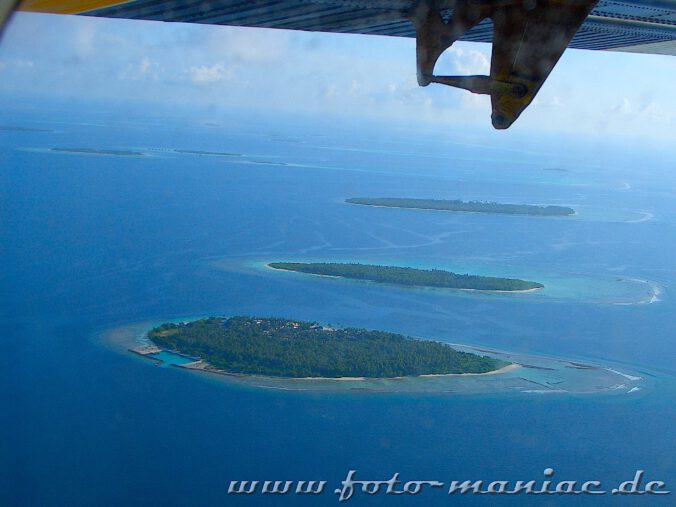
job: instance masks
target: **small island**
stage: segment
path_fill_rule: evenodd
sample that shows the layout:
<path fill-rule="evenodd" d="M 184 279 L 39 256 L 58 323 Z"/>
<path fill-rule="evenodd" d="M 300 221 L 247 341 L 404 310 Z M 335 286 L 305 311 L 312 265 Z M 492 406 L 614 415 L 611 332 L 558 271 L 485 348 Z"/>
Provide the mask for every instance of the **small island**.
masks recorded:
<path fill-rule="evenodd" d="M 207 156 L 216 156 L 235 157 L 239 157 L 243 155 L 240 153 L 223 152 L 207 151 L 197 150 L 183 149 L 174 149 L 176 153 L 192 155 Z"/>
<path fill-rule="evenodd" d="M 405 198 L 348 198 L 345 203 L 381 207 L 462 212 L 542 216 L 567 216 L 575 214 L 575 210 L 568 207 L 550 205 L 546 206 L 522 204 L 509 204 L 493 202 L 452 200 Z"/>
<path fill-rule="evenodd" d="M 545 287 L 541 283 L 516 279 L 463 274 L 458 274 L 448 271 L 433 269 L 428 270 L 405 267 L 372 265 L 355 263 L 309 263 L 287 262 L 273 262 L 268 264 L 269 268 L 312 274 L 408 286 L 473 290 L 488 291 L 519 292 L 536 290 Z"/>
<path fill-rule="evenodd" d="M 0 131 L 12 131 L 21 132 L 44 133 L 50 133 L 55 131 L 48 129 L 34 128 L 14 126 L 6 126 L 0 125 Z"/>
<path fill-rule="evenodd" d="M 121 156 L 145 156 L 141 152 L 126 150 L 98 149 L 86 148 L 53 147 L 50 151 L 63 153 L 84 154 L 100 155 Z"/>
<path fill-rule="evenodd" d="M 165 323 L 149 331 L 147 336 L 158 348 L 191 357 L 200 365 L 198 369 L 220 373 L 236 373 L 291 378 L 388 378 L 427 375 L 485 374 L 509 367 L 510 363 L 472 353 L 459 351 L 444 343 L 418 339 L 394 333 L 356 328 L 337 329 L 315 323 L 277 318 L 257 318 L 237 316 L 228 318 L 212 317 L 185 323 Z"/>

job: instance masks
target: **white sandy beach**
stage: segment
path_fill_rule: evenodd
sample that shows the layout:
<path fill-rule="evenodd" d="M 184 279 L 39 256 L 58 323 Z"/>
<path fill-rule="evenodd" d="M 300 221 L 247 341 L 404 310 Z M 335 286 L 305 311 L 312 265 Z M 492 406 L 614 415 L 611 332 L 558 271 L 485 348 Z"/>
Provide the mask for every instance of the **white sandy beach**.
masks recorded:
<path fill-rule="evenodd" d="M 427 374 L 419 375 L 419 377 L 443 377 L 466 376 L 484 376 L 502 374 L 522 367 L 522 365 L 515 363 L 504 366 L 499 369 L 483 373 L 461 373 L 439 374 Z"/>

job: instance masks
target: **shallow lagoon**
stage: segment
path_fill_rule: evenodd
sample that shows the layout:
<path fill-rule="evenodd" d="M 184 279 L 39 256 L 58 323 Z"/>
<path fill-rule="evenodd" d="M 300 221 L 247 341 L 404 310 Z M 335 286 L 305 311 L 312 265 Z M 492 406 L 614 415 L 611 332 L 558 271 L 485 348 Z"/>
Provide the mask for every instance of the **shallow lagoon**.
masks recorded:
<path fill-rule="evenodd" d="M 311 379 L 283 378 L 255 375 L 219 373 L 198 367 L 188 369 L 201 375 L 215 377 L 228 385 L 241 385 L 255 388 L 327 393 L 394 393 L 459 395 L 498 394 L 520 394 L 526 396 L 547 394 L 570 395 L 644 395 L 654 388 L 659 374 L 644 371 L 640 373 L 623 365 L 582 363 L 561 358 L 507 352 L 460 344 L 451 344 L 458 350 L 491 357 L 521 366 L 494 374 L 470 375 L 424 375 L 415 377 L 364 379 Z M 100 339 L 113 350 L 124 353 L 150 344 L 146 332 L 160 323 L 142 323 L 131 324 L 107 330 L 100 334 Z M 182 368 L 197 359 L 163 350 L 158 353 L 148 354 L 144 356 L 157 361 L 161 367 L 177 366 Z M 183 322 L 187 319 L 166 319 L 166 322 Z"/>
<path fill-rule="evenodd" d="M 433 264 L 412 259 L 404 264 L 396 259 L 376 260 L 368 257 L 344 258 L 312 257 L 302 256 L 302 262 L 358 262 L 364 264 L 396 265 L 421 269 L 440 269 L 462 274 L 469 274 L 526 279 L 544 284 L 544 288 L 531 291 L 509 293 L 505 292 L 401 286 L 289 271 L 272 269 L 267 264 L 271 262 L 298 262 L 299 258 L 273 258 L 262 260 L 227 258 L 210 260 L 209 265 L 218 270 L 248 273 L 252 275 L 271 277 L 294 277 L 299 280 L 306 279 L 329 286 L 336 283 L 355 284 L 362 286 L 385 286 L 397 291 L 412 291 L 436 296 L 440 298 L 447 297 L 490 298 L 494 299 L 507 298 L 517 298 L 529 301 L 569 301 L 573 302 L 618 305 L 649 304 L 659 302 L 662 289 L 656 282 L 608 274 L 604 275 L 546 272 L 525 267 L 504 265 L 497 261 L 493 263 L 455 260 L 451 263 L 442 259 Z"/>

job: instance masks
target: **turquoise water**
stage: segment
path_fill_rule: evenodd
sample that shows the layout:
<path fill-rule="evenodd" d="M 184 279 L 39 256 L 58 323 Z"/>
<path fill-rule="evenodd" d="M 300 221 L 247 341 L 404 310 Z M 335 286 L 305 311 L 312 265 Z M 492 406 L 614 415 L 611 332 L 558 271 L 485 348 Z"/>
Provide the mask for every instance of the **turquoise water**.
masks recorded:
<path fill-rule="evenodd" d="M 544 287 L 535 291 L 506 293 L 418 287 L 405 287 L 389 285 L 390 289 L 435 294 L 441 297 L 496 298 L 504 300 L 508 298 L 516 298 L 527 301 L 568 301 L 615 305 L 647 304 L 654 300 L 658 302 L 663 289 L 658 283 L 643 279 L 632 278 L 615 274 L 569 273 L 501 263 L 471 260 L 464 262 L 456 258 L 450 262 L 446 259 L 422 260 L 410 259 L 405 262 L 395 258 L 353 257 L 311 257 L 303 256 L 303 262 L 358 262 L 366 264 L 401 266 L 423 269 L 440 269 L 463 274 L 517 278 L 542 283 Z M 209 264 L 215 269 L 244 272 L 265 277 L 285 277 L 298 280 L 308 279 L 328 287 L 338 283 L 365 286 L 383 285 L 372 282 L 270 269 L 266 264 L 278 261 L 293 262 L 298 258 L 284 256 L 269 258 L 265 260 L 239 259 L 214 259 Z"/>
<path fill-rule="evenodd" d="M 674 156 L 576 140 L 537 140 L 522 141 L 515 152 L 511 136 L 488 147 L 451 139 L 446 131 L 423 137 L 417 132 L 334 124 L 321 118 L 302 124 L 283 117 L 256 123 L 243 116 L 222 119 L 223 128 L 204 127 L 204 121 L 102 113 L 49 112 L 39 109 L 0 114 L 1 124 L 45 128 L 58 121 L 58 132 L 3 131 L 0 141 L 0 316 L 3 322 L 0 389 L 0 430 L 0 505 L 14 507 L 280 505 L 337 505 L 333 490 L 352 468 L 362 477 L 385 480 L 398 471 L 405 480 L 542 479 L 544 468 L 554 467 L 556 477 L 617 483 L 632 478 L 636 469 L 676 490 L 676 394 L 673 332 L 676 235 Z M 464 396 L 447 393 L 296 392 L 224 382 L 215 376 L 153 366 L 152 361 L 112 350 L 99 336 L 110 328 L 189 315 L 250 315 L 273 316 L 376 329 L 511 352 L 599 363 L 648 379 L 652 387 L 642 395 L 549 395 L 521 392 Z M 378 286 L 263 271 L 256 262 L 286 260 L 334 259 L 444 267 L 544 281 L 554 292 L 502 296 Z M 593 206 L 615 217 L 628 211 L 651 212 L 651 220 L 534 220 L 524 217 L 411 212 L 346 206 L 341 201 L 355 195 L 455 198 Z M 673 497 L 625 498 L 451 497 L 436 491 L 420 498 L 360 497 L 353 505 L 673 505 Z M 331 491 L 317 498 L 228 496 L 229 480 L 328 480 Z M 125 157 L 52 154 L 51 146 L 125 149 L 152 147 L 156 156 Z M 173 148 L 242 153 L 242 157 L 192 156 L 172 153 Z M 559 377 L 547 370 L 531 372 L 536 383 L 558 382 Z M 240 163 L 275 160 L 290 165 Z M 322 149 L 330 143 L 345 150 Z M 290 137 L 304 142 L 280 142 Z"/>
<path fill-rule="evenodd" d="M 148 357 L 158 360 L 161 367 L 167 367 L 176 365 L 178 366 L 190 363 L 196 360 L 185 356 L 167 351 L 163 351 L 154 354 L 148 354 L 147 358 Z"/>
<path fill-rule="evenodd" d="M 205 380 L 219 381 L 231 388 L 243 387 L 312 393 L 350 393 L 356 395 L 367 393 L 397 394 L 456 395 L 469 397 L 486 394 L 508 396 L 515 393 L 557 395 L 561 396 L 584 395 L 618 396 L 629 395 L 634 398 L 651 395 L 656 386 L 666 378 L 658 372 L 632 369 L 629 365 L 587 361 L 580 363 L 563 357 L 550 357 L 481 348 L 453 343 L 455 349 L 481 355 L 487 355 L 513 365 L 498 374 L 466 375 L 437 375 L 390 378 L 348 378 L 336 379 L 268 377 L 270 376 L 197 372 Z M 128 355 L 131 348 L 147 345 L 146 332 L 158 323 L 136 323 L 105 330 L 100 337 L 102 342 L 118 353 Z M 193 360 L 166 350 L 146 357 L 165 361 L 157 364 L 163 367 L 185 364 Z M 166 319 L 181 322 L 187 319 Z"/>

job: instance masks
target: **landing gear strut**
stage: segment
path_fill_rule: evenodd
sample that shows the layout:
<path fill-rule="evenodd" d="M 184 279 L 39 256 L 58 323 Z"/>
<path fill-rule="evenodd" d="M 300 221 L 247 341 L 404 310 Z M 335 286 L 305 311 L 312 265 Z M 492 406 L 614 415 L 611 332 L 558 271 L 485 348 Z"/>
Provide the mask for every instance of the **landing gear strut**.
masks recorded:
<path fill-rule="evenodd" d="M 420 0 L 408 15 L 416 30 L 417 79 L 420 86 L 438 83 L 467 90 L 474 93 L 490 95 L 492 104 L 492 124 L 497 129 L 507 129 L 530 104 L 597 0 L 457 0 L 451 17 L 445 22 L 436 0 Z M 475 26 L 486 19 L 491 19 L 494 25 L 493 46 L 490 76 L 436 76 L 433 71 L 437 61 L 443 52 Z"/>

